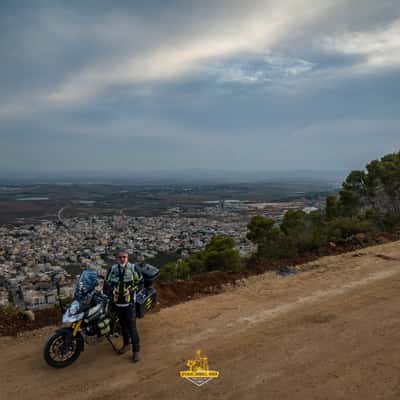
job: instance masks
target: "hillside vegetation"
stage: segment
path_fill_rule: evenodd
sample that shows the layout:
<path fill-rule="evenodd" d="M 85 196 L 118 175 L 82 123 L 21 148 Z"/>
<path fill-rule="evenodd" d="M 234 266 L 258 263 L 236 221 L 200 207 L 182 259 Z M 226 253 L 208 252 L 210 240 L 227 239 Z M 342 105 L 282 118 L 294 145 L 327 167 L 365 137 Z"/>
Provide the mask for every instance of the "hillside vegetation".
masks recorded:
<path fill-rule="evenodd" d="M 278 224 L 272 219 L 262 216 L 254 216 L 248 225 L 248 239 L 257 245 L 257 252 L 248 260 L 241 260 L 239 254 L 234 247 L 234 241 L 228 237 L 214 237 L 204 250 L 176 263 L 169 263 L 162 268 L 161 279 L 167 281 L 179 279 L 190 279 L 193 275 L 208 271 L 224 271 L 237 272 L 242 269 L 250 269 L 259 262 L 285 260 L 318 251 L 322 247 L 328 245 L 335 246 L 344 244 L 355 239 L 366 244 L 382 233 L 394 233 L 400 230 L 400 152 L 386 155 L 379 160 L 374 160 L 368 163 L 365 170 L 354 170 L 346 178 L 338 195 L 327 197 L 325 209 L 307 214 L 300 210 L 290 210 L 285 213 L 282 223 Z"/>

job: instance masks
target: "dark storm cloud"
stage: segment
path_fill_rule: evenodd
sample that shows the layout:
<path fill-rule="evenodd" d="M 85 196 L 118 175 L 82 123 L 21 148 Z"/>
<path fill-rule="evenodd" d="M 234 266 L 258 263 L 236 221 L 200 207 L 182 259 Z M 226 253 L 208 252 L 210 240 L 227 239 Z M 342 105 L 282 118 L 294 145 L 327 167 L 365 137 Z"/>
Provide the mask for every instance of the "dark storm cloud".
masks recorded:
<path fill-rule="evenodd" d="M 2 169 L 73 170 L 111 170 L 203 167 L 247 169 L 338 169 L 360 167 L 369 159 L 399 148 L 399 132 L 400 7 L 397 1 L 364 1 L 361 8 L 358 1 L 331 0 L 317 3 L 310 0 L 271 1 L 242 1 L 76 2 L 52 1 L 30 2 L 0 2 L 0 145 L 3 150 L 0 165 Z"/>

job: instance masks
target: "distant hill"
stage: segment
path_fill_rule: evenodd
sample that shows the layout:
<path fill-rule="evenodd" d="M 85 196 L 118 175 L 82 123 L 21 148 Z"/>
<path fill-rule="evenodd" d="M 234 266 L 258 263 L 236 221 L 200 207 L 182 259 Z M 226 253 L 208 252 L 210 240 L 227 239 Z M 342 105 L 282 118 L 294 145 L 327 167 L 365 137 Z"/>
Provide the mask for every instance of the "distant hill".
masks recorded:
<path fill-rule="evenodd" d="M 44 173 L 5 171 L 0 172 L 0 184 L 66 183 L 75 183 L 122 184 L 194 184 L 205 183 L 244 183 L 302 181 L 317 181 L 331 184 L 338 187 L 346 175 L 346 171 L 340 170 L 335 171 L 325 170 L 316 171 L 314 170 L 252 170 L 248 171 L 236 170 L 194 169 L 186 169 L 184 170 L 157 170 L 149 171 L 93 172 L 88 171 L 62 172 L 52 172 Z"/>

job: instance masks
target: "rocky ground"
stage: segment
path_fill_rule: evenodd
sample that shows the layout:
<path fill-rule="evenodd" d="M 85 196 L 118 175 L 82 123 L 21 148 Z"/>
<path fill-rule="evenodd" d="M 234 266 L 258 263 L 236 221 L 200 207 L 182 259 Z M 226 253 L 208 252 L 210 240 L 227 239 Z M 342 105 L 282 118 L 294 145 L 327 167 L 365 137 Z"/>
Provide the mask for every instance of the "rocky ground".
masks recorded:
<path fill-rule="evenodd" d="M 41 358 L 42 345 L 53 328 L 45 328 L 13 337 L 0 337 L 0 392 L 7 399 L 174 399 L 203 398 L 252 399 L 397 399 L 400 394 L 400 316 L 400 242 L 394 242 L 335 256 L 324 257 L 297 267 L 302 273 L 280 276 L 273 272 L 256 275 L 241 281 L 240 285 L 226 285 L 223 293 L 179 304 L 148 315 L 138 323 L 142 339 L 142 361 L 138 364 L 130 364 L 128 355 L 116 356 L 107 343 L 87 347 L 79 360 L 73 365 L 63 370 L 55 370 L 47 366 Z M 199 387 L 179 377 L 179 373 L 198 348 L 209 358 L 210 368 L 220 370 L 220 378 Z"/>

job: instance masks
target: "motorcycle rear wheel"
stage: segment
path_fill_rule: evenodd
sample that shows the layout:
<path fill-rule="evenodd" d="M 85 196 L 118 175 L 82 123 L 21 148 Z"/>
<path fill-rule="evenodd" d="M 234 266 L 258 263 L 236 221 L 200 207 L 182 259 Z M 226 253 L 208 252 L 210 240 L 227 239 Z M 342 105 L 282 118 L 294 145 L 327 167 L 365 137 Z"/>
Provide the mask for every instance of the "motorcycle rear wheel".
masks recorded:
<path fill-rule="evenodd" d="M 64 368 L 70 365 L 78 359 L 83 348 L 83 338 L 79 333 L 76 337 L 71 337 L 71 341 L 70 345 L 68 349 L 66 349 L 66 341 L 69 333 L 65 331 L 57 331 L 49 337 L 44 348 L 43 353 L 44 358 L 47 364 L 55 368 Z"/>

